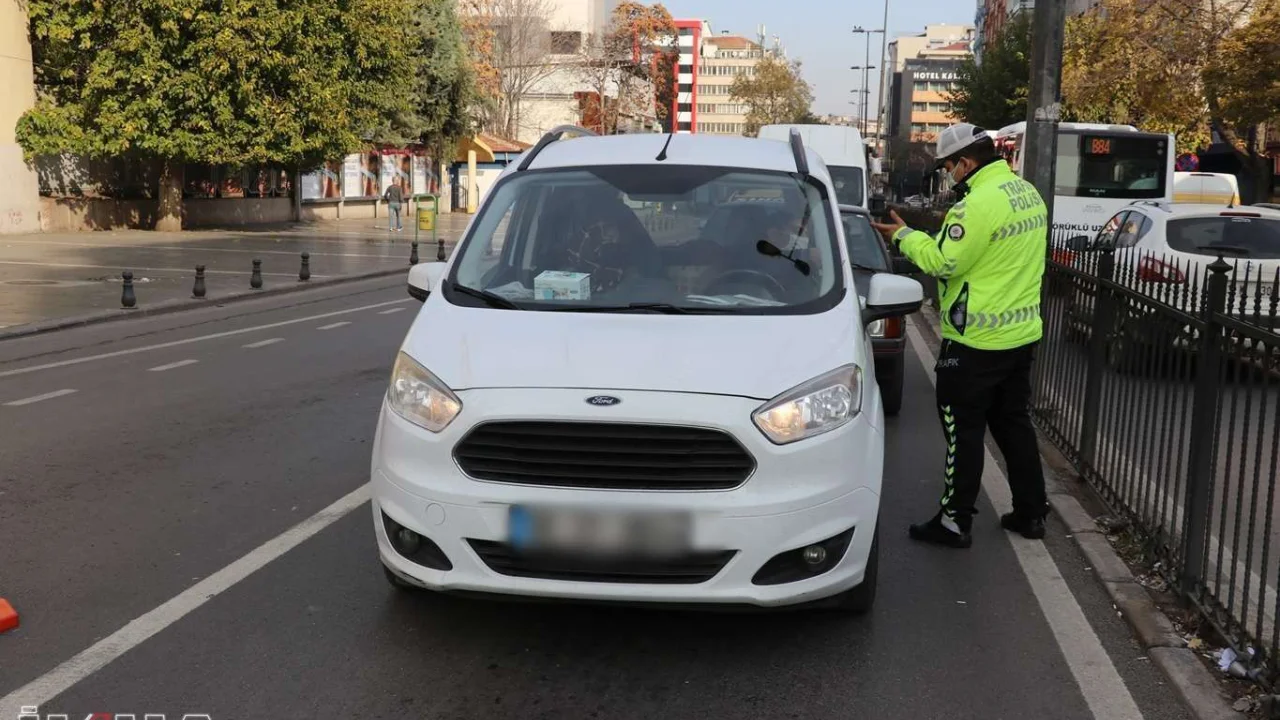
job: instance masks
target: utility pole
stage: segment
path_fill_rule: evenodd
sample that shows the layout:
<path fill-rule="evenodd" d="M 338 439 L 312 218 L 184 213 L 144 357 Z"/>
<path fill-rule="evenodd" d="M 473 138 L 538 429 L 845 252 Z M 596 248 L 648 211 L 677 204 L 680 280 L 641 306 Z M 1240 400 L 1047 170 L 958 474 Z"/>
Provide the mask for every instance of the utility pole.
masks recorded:
<path fill-rule="evenodd" d="M 1024 162 L 1024 177 L 1036 187 L 1046 204 L 1052 230 L 1057 132 L 1061 109 L 1060 103 L 1066 12 L 1066 0 L 1038 0 L 1035 5 L 1033 20 L 1033 45 L 1031 63 L 1031 79 L 1027 121 L 1027 150 Z"/>

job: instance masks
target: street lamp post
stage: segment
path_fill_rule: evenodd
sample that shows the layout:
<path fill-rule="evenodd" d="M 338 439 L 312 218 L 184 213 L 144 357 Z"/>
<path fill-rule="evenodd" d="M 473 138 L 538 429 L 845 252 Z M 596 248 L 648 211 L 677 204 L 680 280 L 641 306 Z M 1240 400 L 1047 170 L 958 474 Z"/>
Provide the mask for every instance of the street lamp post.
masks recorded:
<path fill-rule="evenodd" d="M 870 65 L 870 35 L 877 33 L 881 33 L 883 38 L 885 32 L 883 28 L 878 30 L 866 29 L 857 25 L 851 32 L 864 35 L 864 65 L 859 68 L 863 71 L 863 91 L 865 95 L 861 117 L 862 133 L 865 139 L 868 129 L 869 87 L 869 71 L 876 68 Z"/>

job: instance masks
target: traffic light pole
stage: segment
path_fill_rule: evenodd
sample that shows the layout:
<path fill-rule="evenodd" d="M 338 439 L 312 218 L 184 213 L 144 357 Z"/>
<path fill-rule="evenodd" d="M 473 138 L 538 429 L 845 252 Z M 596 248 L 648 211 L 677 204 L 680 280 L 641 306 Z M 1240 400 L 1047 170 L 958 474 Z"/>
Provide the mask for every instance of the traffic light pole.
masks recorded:
<path fill-rule="evenodd" d="M 1027 142 L 1023 176 L 1035 185 L 1046 204 L 1051 222 L 1053 215 L 1054 177 L 1056 158 L 1057 127 L 1061 112 L 1061 82 L 1066 14 L 1066 0 L 1038 0 L 1034 6 L 1030 94 L 1028 99 Z"/>

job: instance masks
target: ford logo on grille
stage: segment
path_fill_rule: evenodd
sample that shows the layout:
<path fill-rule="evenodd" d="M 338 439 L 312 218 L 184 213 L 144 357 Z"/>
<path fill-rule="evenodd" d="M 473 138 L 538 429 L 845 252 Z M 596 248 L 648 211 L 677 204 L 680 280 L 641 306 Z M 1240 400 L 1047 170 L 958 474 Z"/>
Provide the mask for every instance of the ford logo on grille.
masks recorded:
<path fill-rule="evenodd" d="M 590 396 L 586 399 L 586 403 L 594 406 L 609 407 L 617 405 L 621 403 L 621 399 L 613 396 L 604 395 Z"/>

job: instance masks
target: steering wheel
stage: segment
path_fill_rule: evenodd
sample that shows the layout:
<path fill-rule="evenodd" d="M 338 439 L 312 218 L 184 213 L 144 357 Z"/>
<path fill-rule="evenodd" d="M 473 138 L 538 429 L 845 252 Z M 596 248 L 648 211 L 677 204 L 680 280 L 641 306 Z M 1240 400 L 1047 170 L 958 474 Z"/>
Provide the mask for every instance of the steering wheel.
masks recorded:
<path fill-rule="evenodd" d="M 757 270 L 737 269 L 721 273 L 715 277 L 706 284 L 706 292 L 710 295 L 715 295 L 709 291 L 722 283 L 732 278 L 741 277 L 765 281 L 761 283 L 777 290 L 774 295 L 775 299 L 782 298 L 787 294 L 787 290 L 783 284 L 771 275 Z"/>

